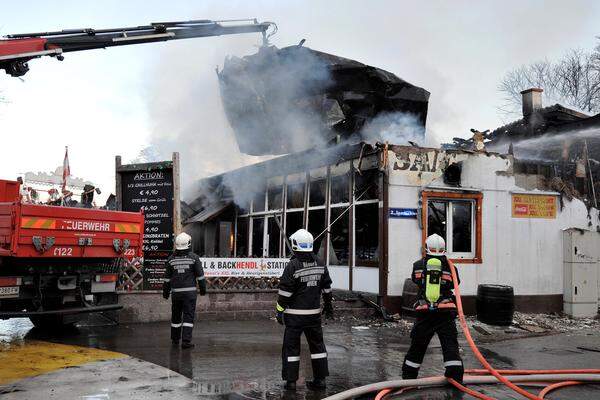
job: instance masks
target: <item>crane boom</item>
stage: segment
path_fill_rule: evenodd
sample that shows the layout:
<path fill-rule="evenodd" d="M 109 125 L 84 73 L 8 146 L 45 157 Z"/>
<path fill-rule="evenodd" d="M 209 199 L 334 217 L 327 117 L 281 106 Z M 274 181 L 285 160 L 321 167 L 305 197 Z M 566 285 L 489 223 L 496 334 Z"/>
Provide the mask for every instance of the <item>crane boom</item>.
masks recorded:
<path fill-rule="evenodd" d="M 63 60 L 63 53 L 75 51 L 80 51 L 127 45 L 157 42 L 181 39 L 249 33 L 261 33 L 263 37 L 263 44 L 268 43 L 268 38 L 278 30 L 273 22 L 258 22 L 255 18 L 246 20 L 225 20 L 219 21 L 201 20 L 158 22 L 140 26 L 109 29 L 74 29 L 57 31 L 6 35 L 0 39 L 0 69 L 4 69 L 7 74 L 16 77 L 21 76 L 29 71 L 28 61 L 34 58 L 45 56 L 55 57 L 59 60 Z M 266 34 L 270 28 L 271 32 Z"/>

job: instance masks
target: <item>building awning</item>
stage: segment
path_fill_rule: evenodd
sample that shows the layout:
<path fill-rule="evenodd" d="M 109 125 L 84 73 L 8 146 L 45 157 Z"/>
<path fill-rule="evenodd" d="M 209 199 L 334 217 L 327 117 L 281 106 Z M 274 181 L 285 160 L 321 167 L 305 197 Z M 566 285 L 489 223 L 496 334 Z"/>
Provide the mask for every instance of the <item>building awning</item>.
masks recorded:
<path fill-rule="evenodd" d="M 228 208 L 233 203 L 230 201 L 218 201 L 218 202 L 211 204 L 201 211 L 192 217 L 183 222 L 184 224 L 197 223 L 203 223 L 207 222 L 221 214 L 224 210 Z"/>

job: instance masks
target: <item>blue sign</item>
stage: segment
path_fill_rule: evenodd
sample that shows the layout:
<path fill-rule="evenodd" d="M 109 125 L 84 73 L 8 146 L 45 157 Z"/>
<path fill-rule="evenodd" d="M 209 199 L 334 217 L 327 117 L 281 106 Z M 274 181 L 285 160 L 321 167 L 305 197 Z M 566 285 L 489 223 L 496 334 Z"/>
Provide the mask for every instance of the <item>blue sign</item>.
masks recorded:
<path fill-rule="evenodd" d="M 415 208 L 390 208 L 389 211 L 389 217 L 392 218 L 402 218 L 417 219 L 417 209 Z"/>

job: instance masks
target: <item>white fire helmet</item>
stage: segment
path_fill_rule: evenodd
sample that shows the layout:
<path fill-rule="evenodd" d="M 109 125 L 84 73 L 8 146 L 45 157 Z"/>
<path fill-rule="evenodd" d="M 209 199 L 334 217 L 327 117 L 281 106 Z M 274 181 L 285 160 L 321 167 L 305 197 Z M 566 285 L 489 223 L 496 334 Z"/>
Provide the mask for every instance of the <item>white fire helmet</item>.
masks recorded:
<path fill-rule="evenodd" d="M 192 239 L 190 235 L 184 232 L 183 232 L 178 235 L 177 236 L 175 240 L 175 246 L 176 250 L 186 250 L 190 248 Z"/>
<path fill-rule="evenodd" d="M 431 234 L 426 240 L 426 253 L 429 255 L 440 256 L 446 254 L 446 246 L 445 241 L 440 235 L 436 234 Z"/>
<path fill-rule="evenodd" d="M 290 236 L 291 245 L 293 251 L 298 252 L 313 252 L 313 241 L 314 243 L 313 235 L 305 229 L 300 229 Z"/>

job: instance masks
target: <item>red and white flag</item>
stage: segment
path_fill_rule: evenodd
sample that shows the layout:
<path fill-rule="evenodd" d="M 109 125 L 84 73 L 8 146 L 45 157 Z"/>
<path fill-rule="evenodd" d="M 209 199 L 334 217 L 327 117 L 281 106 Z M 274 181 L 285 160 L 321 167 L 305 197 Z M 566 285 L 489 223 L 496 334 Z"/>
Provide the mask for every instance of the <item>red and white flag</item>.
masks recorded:
<path fill-rule="evenodd" d="M 65 154 L 63 164 L 62 188 L 63 193 L 66 189 L 67 183 L 67 179 L 70 175 L 70 169 L 68 155 L 68 148 L 66 145 L 65 150 Z"/>

